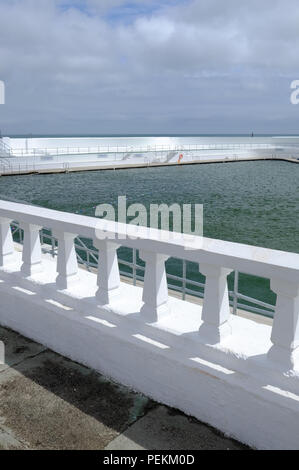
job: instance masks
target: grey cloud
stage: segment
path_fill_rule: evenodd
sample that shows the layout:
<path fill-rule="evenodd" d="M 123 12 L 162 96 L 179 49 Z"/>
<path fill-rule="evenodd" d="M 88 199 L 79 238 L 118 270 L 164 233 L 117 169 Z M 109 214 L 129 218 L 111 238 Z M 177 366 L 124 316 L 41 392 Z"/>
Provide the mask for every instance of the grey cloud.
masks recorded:
<path fill-rule="evenodd" d="M 299 108 L 289 104 L 289 83 L 297 77 L 297 66 L 299 3 L 294 0 L 251 1 L 235 0 L 195 0 L 174 2 L 142 0 L 129 3 L 136 7 L 136 16 L 129 21 L 122 21 L 121 13 L 126 11 L 126 0 L 79 0 L 75 1 L 51 0 L 0 0 L 0 79 L 5 80 L 7 93 L 6 105 L 0 107 L 0 126 L 3 132 L 17 133 L 40 132 L 62 133 L 175 132 L 257 132 L 295 132 Z M 116 22 L 110 19 L 111 11 L 120 15 Z M 155 6 L 154 11 L 142 7 Z"/>

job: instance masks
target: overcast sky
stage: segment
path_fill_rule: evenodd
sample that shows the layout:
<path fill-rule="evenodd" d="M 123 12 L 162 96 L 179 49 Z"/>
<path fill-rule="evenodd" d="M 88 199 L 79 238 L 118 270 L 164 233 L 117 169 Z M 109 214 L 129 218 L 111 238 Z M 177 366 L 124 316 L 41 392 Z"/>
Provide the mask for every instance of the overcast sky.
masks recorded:
<path fill-rule="evenodd" d="M 299 107 L 290 104 L 290 82 L 299 77 L 299 0 L 49 0 L 0 0 L 0 79 L 6 83 L 6 105 L 0 105 L 0 127 L 3 133 L 105 134 L 122 133 L 251 133 L 299 133 Z"/>

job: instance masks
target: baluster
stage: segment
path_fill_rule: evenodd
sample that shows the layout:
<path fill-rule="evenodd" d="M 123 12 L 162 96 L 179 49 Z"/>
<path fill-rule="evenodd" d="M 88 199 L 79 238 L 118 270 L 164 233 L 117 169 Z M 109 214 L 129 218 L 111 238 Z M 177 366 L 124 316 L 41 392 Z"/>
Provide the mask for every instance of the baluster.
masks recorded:
<path fill-rule="evenodd" d="M 40 226 L 28 223 L 21 223 L 20 226 L 24 231 L 24 238 L 22 258 L 23 263 L 21 267 L 21 272 L 26 276 L 30 276 L 34 274 L 38 273 L 42 271 L 41 257 L 41 246 L 40 242 L 39 231 L 43 228 Z"/>
<path fill-rule="evenodd" d="M 299 283 L 288 282 L 281 280 L 271 280 L 271 290 L 277 294 L 277 298 L 271 337 L 271 340 L 273 344 L 268 353 L 268 358 L 273 361 L 288 368 L 293 368 L 297 360 L 299 360 L 299 321 Z"/>
<path fill-rule="evenodd" d="M 201 263 L 200 266 L 200 271 L 206 278 L 204 293 L 204 298 L 202 312 L 202 318 L 203 324 L 199 327 L 200 334 L 204 340 L 211 344 L 216 344 L 231 334 L 231 327 L 229 323 L 230 313 L 229 300 L 227 282 L 227 277 L 232 270 L 221 267 Z"/>
<path fill-rule="evenodd" d="M 14 261 L 14 247 L 11 229 L 10 225 L 11 219 L 0 217 L 0 267 L 4 267 Z"/>
<path fill-rule="evenodd" d="M 59 289 L 68 289 L 70 285 L 79 279 L 78 274 L 78 266 L 76 253 L 74 244 L 74 240 L 77 235 L 71 233 L 58 231 L 54 231 L 53 235 L 58 241 L 58 250 L 57 269 L 58 275 L 56 279 L 56 284 Z"/>
<path fill-rule="evenodd" d="M 117 250 L 119 246 L 115 243 L 110 241 L 96 239 L 93 244 L 99 249 L 98 268 L 98 276 L 97 281 L 98 289 L 96 294 L 96 298 L 100 305 L 108 305 L 113 298 L 117 297 L 119 293 L 120 281 L 119 269 L 118 265 Z"/>
<path fill-rule="evenodd" d="M 154 322 L 158 321 L 165 316 L 169 314 L 168 295 L 167 278 L 165 268 L 165 263 L 169 256 L 153 252 L 141 251 L 140 254 L 141 259 L 146 262 L 145 271 L 143 293 L 142 299 L 144 303 L 141 309 L 141 314 L 143 318 L 150 322 Z"/>

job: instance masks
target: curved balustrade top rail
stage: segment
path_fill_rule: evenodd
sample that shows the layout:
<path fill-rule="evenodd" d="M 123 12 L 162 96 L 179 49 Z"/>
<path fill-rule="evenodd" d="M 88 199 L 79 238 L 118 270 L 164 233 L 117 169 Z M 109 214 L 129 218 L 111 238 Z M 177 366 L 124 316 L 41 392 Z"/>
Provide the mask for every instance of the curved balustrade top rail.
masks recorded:
<path fill-rule="evenodd" d="M 169 232 L 151 228 L 110 221 L 97 218 L 12 202 L 0 200 L 0 216 L 13 220 L 42 226 L 51 229 L 74 234 L 93 239 L 104 239 L 132 248 L 145 249 L 190 261 L 208 263 L 238 270 L 245 273 L 270 278 L 275 277 L 293 281 L 299 281 L 299 254 L 270 249 L 192 235 Z"/>

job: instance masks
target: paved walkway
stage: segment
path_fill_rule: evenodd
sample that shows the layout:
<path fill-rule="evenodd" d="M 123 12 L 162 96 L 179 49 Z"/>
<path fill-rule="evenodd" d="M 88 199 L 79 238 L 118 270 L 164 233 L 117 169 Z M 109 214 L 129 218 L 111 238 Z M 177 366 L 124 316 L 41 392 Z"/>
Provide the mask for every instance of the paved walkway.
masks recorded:
<path fill-rule="evenodd" d="M 141 449 L 156 450 L 170 450 L 221 449 L 236 450 L 246 448 L 242 444 L 227 438 L 217 431 L 177 411 L 158 404 L 143 396 L 113 382 L 92 370 L 73 362 L 10 330 L 0 327 L 0 339 L 5 345 L 5 364 L 0 364 L 0 449 L 60 449 L 137 450 Z"/>

